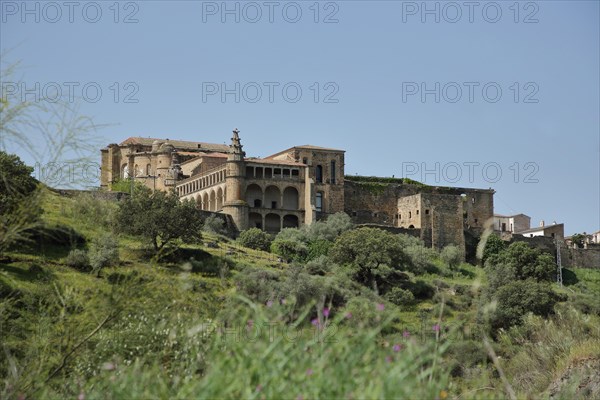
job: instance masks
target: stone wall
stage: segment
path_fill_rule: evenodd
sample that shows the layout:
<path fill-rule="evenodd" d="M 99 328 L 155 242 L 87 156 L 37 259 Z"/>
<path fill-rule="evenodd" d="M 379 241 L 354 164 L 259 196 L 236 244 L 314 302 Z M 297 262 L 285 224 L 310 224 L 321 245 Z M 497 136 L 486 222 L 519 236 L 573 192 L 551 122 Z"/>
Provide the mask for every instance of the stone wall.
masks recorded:
<path fill-rule="evenodd" d="M 561 248 L 561 258 L 563 266 L 572 267 L 596 269 L 600 269 L 600 249 L 596 248 L 581 249 L 565 248 Z"/>

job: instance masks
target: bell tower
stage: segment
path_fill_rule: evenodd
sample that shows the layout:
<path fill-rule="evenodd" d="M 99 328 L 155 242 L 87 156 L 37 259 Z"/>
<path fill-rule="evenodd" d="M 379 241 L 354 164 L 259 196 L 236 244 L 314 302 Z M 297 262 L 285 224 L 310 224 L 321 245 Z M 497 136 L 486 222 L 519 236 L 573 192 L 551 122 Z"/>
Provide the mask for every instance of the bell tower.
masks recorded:
<path fill-rule="evenodd" d="M 249 207 L 243 197 L 245 186 L 245 163 L 244 159 L 245 155 L 239 136 L 239 130 L 236 128 L 233 132 L 233 136 L 231 139 L 230 150 L 227 161 L 226 168 L 226 200 L 223 207 L 223 212 L 231 216 L 238 230 L 242 231 L 248 228 L 248 221 Z"/>

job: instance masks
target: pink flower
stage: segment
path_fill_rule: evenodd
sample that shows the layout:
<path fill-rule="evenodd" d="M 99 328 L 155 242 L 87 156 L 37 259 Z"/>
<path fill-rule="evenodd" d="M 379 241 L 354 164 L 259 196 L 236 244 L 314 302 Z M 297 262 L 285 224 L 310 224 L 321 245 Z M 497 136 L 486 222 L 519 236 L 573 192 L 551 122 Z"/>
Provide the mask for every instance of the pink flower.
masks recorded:
<path fill-rule="evenodd" d="M 385 360 L 387 363 L 391 363 L 393 359 L 392 358 L 391 356 L 387 356 L 386 355 Z"/>
<path fill-rule="evenodd" d="M 313 318 L 315 319 L 311 320 L 311 324 L 315 326 L 319 326 L 319 322 L 317 318 Z"/>
<path fill-rule="evenodd" d="M 330 313 L 330 312 L 329 308 L 324 308 L 323 311 L 323 315 L 326 317 L 328 317 Z"/>
<path fill-rule="evenodd" d="M 85 395 L 82 391 L 77 398 L 77 400 L 85 400 Z"/>
<path fill-rule="evenodd" d="M 258 386 L 257 384 L 256 391 L 259 392 L 262 390 L 262 387 L 263 389 L 262 385 L 259 384 Z"/>
<path fill-rule="evenodd" d="M 309 368 L 306 372 L 307 377 L 308 376 L 311 376 L 313 374 L 313 370 Z"/>
<path fill-rule="evenodd" d="M 286 299 L 284 298 L 280 300 L 280 303 L 283 305 L 287 304 L 286 303 Z"/>
<path fill-rule="evenodd" d="M 403 333 L 403 337 L 407 338 L 410 337 L 410 332 L 408 331 L 404 331 Z"/>
<path fill-rule="evenodd" d="M 348 319 L 352 318 L 352 314 L 353 313 L 349 312 L 347 313 L 346 313 L 345 317 Z"/>
<path fill-rule="evenodd" d="M 401 344 L 395 344 L 393 347 L 393 351 L 395 352 L 399 352 L 402 348 Z"/>
<path fill-rule="evenodd" d="M 385 309 L 385 305 L 382 303 L 378 303 L 376 307 L 378 311 L 383 311 Z"/>
<path fill-rule="evenodd" d="M 433 331 L 438 332 L 440 331 L 440 325 L 436 324 L 433 327 Z"/>
<path fill-rule="evenodd" d="M 267 307 L 271 307 L 273 304 L 274 303 L 270 300 L 268 301 L 267 301 L 266 305 Z"/>

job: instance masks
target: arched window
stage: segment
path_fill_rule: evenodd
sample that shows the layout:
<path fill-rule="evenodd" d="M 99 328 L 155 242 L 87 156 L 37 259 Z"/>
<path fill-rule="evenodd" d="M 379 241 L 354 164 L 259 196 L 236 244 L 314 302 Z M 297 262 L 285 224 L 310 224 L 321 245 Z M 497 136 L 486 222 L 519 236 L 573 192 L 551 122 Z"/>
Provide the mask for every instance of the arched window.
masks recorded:
<path fill-rule="evenodd" d="M 332 159 L 330 169 L 331 169 L 330 173 L 331 177 L 331 184 L 335 184 L 336 182 L 336 161 Z"/>
<path fill-rule="evenodd" d="M 317 183 L 322 183 L 323 181 L 323 169 L 322 165 L 317 165 L 316 168 L 316 173 L 315 178 Z"/>

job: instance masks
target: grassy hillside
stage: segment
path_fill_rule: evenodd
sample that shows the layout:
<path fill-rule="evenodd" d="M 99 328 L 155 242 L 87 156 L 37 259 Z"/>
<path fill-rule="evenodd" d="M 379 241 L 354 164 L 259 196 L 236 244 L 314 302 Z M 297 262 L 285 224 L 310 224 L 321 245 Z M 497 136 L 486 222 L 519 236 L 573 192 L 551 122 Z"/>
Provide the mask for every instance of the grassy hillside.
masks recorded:
<path fill-rule="evenodd" d="M 505 398 L 514 392 L 519 397 L 586 398 L 599 395 L 596 368 L 600 359 L 599 270 L 565 270 L 565 288 L 553 288 L 568 298 L 556 306 L 556 313 L 547 320 L 530 314 L 522 325 L 500 332 L 494 340 L 485 338 L 480 297 L 488 281 L 482 268 L 466 264 L 452 270 L 437 256 L 427 272 L 406 274 L 413 287 L 424 288 L 413 304 L 398 305 L 351 281 L 338 269 L 310 275 L 305 266 L 280 262 L 275 254 L 249 249 L 225 237 L 204 232 L 201 244 L 183 245 L 157 262 L 139 237 L 118 235 L 119 263 L 96 272 L 82 271 L 67 265 L 68 253 L 74 248 L 86 249 L 102 235 L 114 235 L 110 222 L 117 204 L 84 197 L 69 198 L 47 191 L 44 200 L 45 234 L 29 245 L 13 249 L 0 259 L 0 330 L 3 350 L 0 354 L 0 374 L 4 383 L 0 391 L 1 398 L 188 398 L 192 397 L 263 398 L 397 397 L 426 398 Z M 262 296 L 275 282 L 279 285 L 276 298 Z M 325 304 L 314 294 L 324 291 Z"/>

